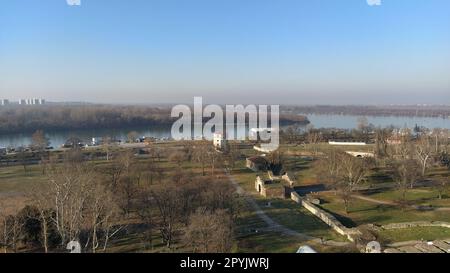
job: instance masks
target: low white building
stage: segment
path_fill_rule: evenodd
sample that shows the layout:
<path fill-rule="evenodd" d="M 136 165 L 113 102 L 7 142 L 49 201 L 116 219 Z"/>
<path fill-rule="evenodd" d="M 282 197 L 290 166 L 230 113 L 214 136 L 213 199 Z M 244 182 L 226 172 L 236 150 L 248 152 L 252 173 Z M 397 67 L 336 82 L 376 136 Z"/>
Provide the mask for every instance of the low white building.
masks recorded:
<path fill-rule="evenodd" d="M 330 146 L 331 145 L 340 146 L 363 146 L 368 145 L 364 142 L 348 142 L 342 141 L 344 142 L 336 141 L 329 141 Z"/>
<path fill-rule="evenodd" d="M 265 139 L 266 139 L 271 135 L 272 131 L 274 131 L 277 129 L 273 128 L 251 128 L 249 131 L 249 138 L 255 140 L 256 140 L 261 137 Z"/>
<path fill-rule="evenodd" d="M 214 147 L 218 150 L 226 150 L 227 148 L 227 142 L 226 137 L 224 134 L 220 133 L 214 133 L 213 136 L 213 143 Z"/>
<path fill-rule="evenodd" d="M 360 152 L 346 151 L 346 153 L 352 156 L 359 158 L 374 158 L 375 156 L 375 154 L 374 153 L 366 152 Z"/>

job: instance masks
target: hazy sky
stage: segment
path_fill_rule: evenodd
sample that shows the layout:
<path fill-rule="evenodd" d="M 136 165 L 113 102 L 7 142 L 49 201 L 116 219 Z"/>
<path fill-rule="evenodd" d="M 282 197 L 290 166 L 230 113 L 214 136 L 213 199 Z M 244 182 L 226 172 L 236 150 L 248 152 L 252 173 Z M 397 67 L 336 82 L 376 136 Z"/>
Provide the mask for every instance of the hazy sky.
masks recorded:
<path fill-rule="evenodd" d="M 369 6 L 365 0 L 82 0 L 81 6 L 68 6 L 65 0 L 0 0 L 0 98 L 41 97 L 55 101 L 60 100 L 102 102 L 152 103 L 157 102 L 193 102 L 193 96 L 203 96 L 206 102 L 213 103 L 367 104 L 416 103 L 450 103 L 450 0 L 383 0 L 381 6 Z"/>

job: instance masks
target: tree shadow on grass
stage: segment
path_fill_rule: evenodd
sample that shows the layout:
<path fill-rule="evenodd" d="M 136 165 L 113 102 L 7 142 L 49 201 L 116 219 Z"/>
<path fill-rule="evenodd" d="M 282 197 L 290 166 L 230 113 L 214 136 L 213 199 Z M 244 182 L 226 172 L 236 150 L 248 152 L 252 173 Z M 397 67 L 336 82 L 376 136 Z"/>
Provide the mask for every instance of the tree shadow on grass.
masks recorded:
<path fill-rule="evenodd" d="M 385 193 L 385 192 L 390 189 L 388 188 L 375 188 L 371 189 L 367 189 L 361 190 L 359 192 L 364 195 L 369 196 L 377 194 Z"/>
<path fill-rule="evenodd" d="M 242 168 L 238 169 L 234 169 L 233 171 L 233 174 L 255 174 L 255 178 L 258 174 L 258 173 L 251 170 L 247 168 Z"/>
<path fill-rule="evenodd" d="M 295 187 L 295 191 L 300 195 L 303 196 L 308 194 L 312 192 L 320 192 L 325 191 L 327 190 L 326 185 L 322 184 L 314 184 L 316 185 L 300 186 Z"/>
<path fill-rule="evenodd" d="M 350 228 L 355 227 L 357 227 L 357 225 L 351 218 L 347 217 L 351 215 L 345 216 L 326 209 L 322 207 L 320 208 L 326 212 L 330 213 L 332 215 L 340 222 L 346 227 Z"/>

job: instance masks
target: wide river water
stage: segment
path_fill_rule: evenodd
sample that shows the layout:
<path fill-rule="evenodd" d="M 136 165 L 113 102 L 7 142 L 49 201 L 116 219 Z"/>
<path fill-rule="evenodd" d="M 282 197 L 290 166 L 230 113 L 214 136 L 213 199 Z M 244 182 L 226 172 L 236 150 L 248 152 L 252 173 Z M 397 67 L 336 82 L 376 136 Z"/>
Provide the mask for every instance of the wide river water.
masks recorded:
<path fill-rule="evenodd" d="M 140 136 L 155 137 L 159 138 L 170 137 L 170 128 L 144 128 L 103 129 L 81 130 L 57 131 L 47 131 L 46 135 L 50 141 L 50 145 L 56 148 L 61 146 L 69 138 L 75 136 L 89 143 L 93 137 L 111 136 L 123 140 L 127 140 L 127 134 L 131 131 L 136 131 Z M 385 127 L 392 125 L 401 128 L 407 127 L 412 129 L 415 125 L 422 126 L 429 128 L 443 128 L 450 129 L 450 119 L 423 117 L 396 117 L 392 116 L 386 117 L 374 117 L 368 116 L 367 118 L 370 123 L 376 126 Z M 348 115 L 324 115 L 308 114 L 307 116 L 311 123 L 316 128 L 336 128 L 349 129 L 356 128 L 360 116 Z M 0 147 L 12 147 L 25 146 L 31 144 L 31 134 L 19 134 L 12 134 L 0 135 Z"/>

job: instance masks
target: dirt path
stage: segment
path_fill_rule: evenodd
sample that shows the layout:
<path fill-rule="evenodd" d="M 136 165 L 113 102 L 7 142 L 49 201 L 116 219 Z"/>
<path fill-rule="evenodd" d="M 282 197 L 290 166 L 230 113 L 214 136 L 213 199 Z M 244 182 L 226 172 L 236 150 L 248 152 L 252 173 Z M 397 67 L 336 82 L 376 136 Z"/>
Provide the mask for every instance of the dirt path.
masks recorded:
<path fill-rule="evenodd" d="M 225 174 L 229 179 L 235 188 L 237 193 L 242 196 L 245 200 L 252 208 L 261 220 L 265 222 L 268 227 L 263 230 L 268 230 L 278 232 L 285 235 L 298 237 L 306 241 L 313 241 L 313 242 L 330 246 L 346 246 L 350 244 L 349 242 L 338 242 L 330 240 L 328 241 L 322 241 L 322 239 L 307 235 L 308 234 L 301 233 L 284 226 L 278 223 L 268 216 L 260 207 L 253 198 L 253 197 L 246 192 L 229 172 L 225 169 Z"/>
<path fill-rule="evenodd" d="M 392 206 L 398 206 L 400 205 L 396 203 L 391 201 L 387 201 L 375 199 L 369 197 L 358 195 L 354 195 L 351 197 L 358 199 L 373 203 L 378 204 Z M 450 211 L 450 207 L 438 207 L 436 208 L 432 208 L 433 211 Z M 410 205 L 409 207 L 414 209 L 417 210 L 421 210 L 421 207 L 416 205 Z"/>
<path fill-rule="evenodd" d="M 358 199 L 366 201 L 373 203 L 392 206 L 396 206 L 399 205 L 395 203 L 395 202 L 379 200 L 364 196 L 358 195 L 354 195 L 351 197 Z"/>

